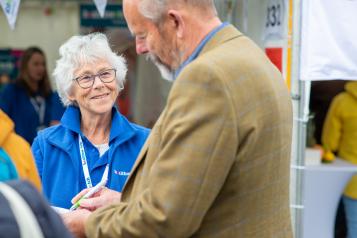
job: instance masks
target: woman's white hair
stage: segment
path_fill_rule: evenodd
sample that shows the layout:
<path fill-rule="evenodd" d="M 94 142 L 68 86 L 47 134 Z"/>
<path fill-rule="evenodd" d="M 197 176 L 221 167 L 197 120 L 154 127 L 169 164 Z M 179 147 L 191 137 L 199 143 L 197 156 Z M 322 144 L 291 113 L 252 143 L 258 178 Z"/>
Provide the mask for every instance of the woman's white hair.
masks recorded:
<path fill-rule="evenodd" d="M 120 90 L 123 86 L 127 70 L 126 62 L 123 56 L 118 55 L 112 51 L 109 45 L 107 37 L 101 33 L 93 33 L 82 36 L 74 36 L 72 37 L 60 47 L 59 51 L 60 57 L 57 61 L 53 74 L 59 95 L 64 105 L 67 106 L 74 104 L 68 97 L 72 86 L 74 82 L 74 72 L 85 64 L 92 64 L 105 59 L 116 71 L 116 76 L 117 86 Z"/>
<path fill-rule="evenodd" d="M 159 24 L 162 20 L 166 10 L 170 6 L 174 4 L 186 4 L 199 8 L 204 9 L 209 11 L 215 15 L 217 15 L 217 12 L 215 7 L 214 0 L 138 0 L 140 1 L 139 10 L 143 16 L 153 21 L 154 23 Z"/>

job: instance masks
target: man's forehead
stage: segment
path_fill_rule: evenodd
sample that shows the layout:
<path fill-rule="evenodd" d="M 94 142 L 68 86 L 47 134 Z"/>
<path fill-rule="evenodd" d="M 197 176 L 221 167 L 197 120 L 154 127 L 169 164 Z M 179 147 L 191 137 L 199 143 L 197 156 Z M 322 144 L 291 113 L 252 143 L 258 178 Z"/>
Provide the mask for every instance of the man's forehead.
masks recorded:
<path fill-rule="evenodd" d="M 123 8 L 124 14 L 127 10 L 128 11 L 138 10 L 139 5 L 139 1 L 135 0 L 123 0 Z"/>
<path fill-rule="evenodd" d="M 143 34 L 147 31 L 153 30 L 152 29 L 153 26 L 154 28 L 154 23 L 148 19 L 143 16 L 138 10 L 139 9 L 133 9 L 127 8 L 127 11 L 124 12 L 124 14 L 128 27 L 129 30 L 133 36 L 140 35 L 138 34 Z"/>
<path fill-rule="evenodd" d="M 134 31 L 138 24 L 142 24 L 144 23 L 144 19 L 142 15 L 140 14 L 135 0 L 124 0 L 123 3 L 123 9 L 124 17 L 127 23 L 129 29 L 132 34 L 133 34 L 137 33 L 135 32 Z"/>

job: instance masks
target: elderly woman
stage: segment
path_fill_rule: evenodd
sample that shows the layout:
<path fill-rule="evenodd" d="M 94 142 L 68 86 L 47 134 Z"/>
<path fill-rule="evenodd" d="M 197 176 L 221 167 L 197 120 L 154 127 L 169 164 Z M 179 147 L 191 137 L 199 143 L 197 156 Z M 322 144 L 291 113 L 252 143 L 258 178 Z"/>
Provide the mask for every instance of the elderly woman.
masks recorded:
<path fill-rule="evenodd" d="M 40 131 L 32 146 L 33 152 L 43 187 L 43 192 L 52 205 L 65 208 L 71 207 L 71 199 L 82 190 L 94 186 L 103 179 L 108 179 L 106 186 L 116 191 L 121 191 L 139 152 L 149 134 L 149 130 L 129 122 L 122 116 L 114 106 L 118 95 L 121 90 L 127 69 L 124 58 L 113 53 L 109 46 L 105 35 L 98 33 L 82 36 L 75 36 L 69 39 L 60 49 L 60 58 L 53 73 L 62 102 L 67 108 L 59 125 Z"/>

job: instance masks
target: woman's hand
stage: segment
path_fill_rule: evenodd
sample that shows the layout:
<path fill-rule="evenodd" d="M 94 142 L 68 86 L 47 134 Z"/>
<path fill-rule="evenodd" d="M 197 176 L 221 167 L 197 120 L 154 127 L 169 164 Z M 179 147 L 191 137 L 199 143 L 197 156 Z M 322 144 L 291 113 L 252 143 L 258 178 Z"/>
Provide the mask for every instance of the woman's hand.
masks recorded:
<path fill-rule="evenodd" d="M 91 197 L 90 198 L 84 199 L 80 202 L 80 207 L 88 210 L 93 211 L 100 207 L 108 205 L 116 202 L 120 202 L 121 197 L 121 193 L 118 192 L 104 187 L 96 193 Z M 88 188 L 83 190 L 74 197 L 71 201 L 73 204 L 75 203 L 90 190 Z"/>

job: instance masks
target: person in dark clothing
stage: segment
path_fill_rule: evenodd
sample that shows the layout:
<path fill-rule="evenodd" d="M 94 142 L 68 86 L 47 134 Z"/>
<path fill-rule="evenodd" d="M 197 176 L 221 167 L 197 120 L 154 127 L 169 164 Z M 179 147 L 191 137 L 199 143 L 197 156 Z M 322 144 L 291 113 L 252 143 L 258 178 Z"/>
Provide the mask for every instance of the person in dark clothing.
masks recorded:
<path fill-rule="evenodd" d="M 30 209 L 36 219 L 43 237 L 60 238 L 71 238 L 73 237 L 65 227 L 60 217 L 48 204 L 35 187 L 28 182 L 23 180 L 13 180 L 5 184 L 1 183 L 0 184 L 0 237 L 29 237 L 31 232 L 33 232 L 34 227 L 28 227 L 27 234 L 23 234 L 24 230 L 23 223 L 27 224 L 35 221 L 30 221 L 26 220 L 26 216 L 15 216 L 19 214 L 14 210 L 19 208 L 19 204 L 9 200 L 7 197 L 10 195 L 4 191 L 12 190 L 23 199 Z"/>
<path fill-rule="evenodd" d="M 58 96 L 52 91 L 46 66 L 46 61 L 44 52 L 39 47 L 31 47 L 26 49 L 21 59 L 19 76 L 14 83 L 7 84 L 3 89 L 0 98 L 0 108 L 15 122 L 15 132 L 32 144 L 38 130 L 42 129 L 51 125 L 55 122 L 59 122 L 64 111 L 64 107 L 62 106 Z"/>

